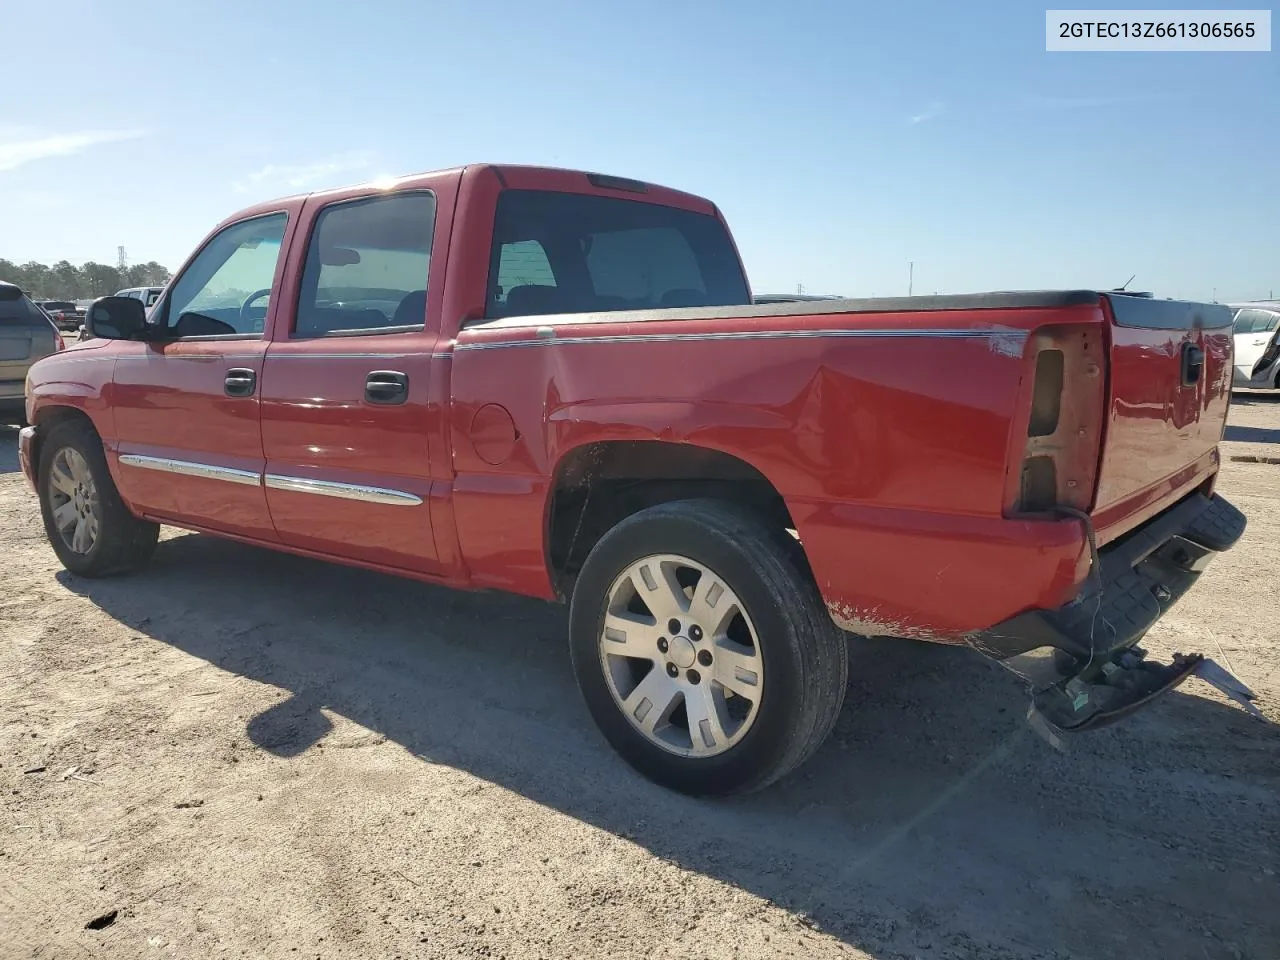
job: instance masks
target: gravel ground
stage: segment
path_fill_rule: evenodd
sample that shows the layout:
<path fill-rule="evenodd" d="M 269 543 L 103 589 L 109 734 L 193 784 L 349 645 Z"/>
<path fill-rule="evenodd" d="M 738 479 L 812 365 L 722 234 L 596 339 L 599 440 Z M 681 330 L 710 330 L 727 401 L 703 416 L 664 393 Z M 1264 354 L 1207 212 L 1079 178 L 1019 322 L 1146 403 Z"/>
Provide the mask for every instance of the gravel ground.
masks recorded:
<path fill-rule="evenodd" d="M 968 652 L 896 641 L 856 641 L 850 692 L 834 737 L 798 776 L 763 794 L 728 802 L 697 802 L 656 789 L 629 771 L 596 735 L 572 681 L 562 608 L 493 594 L 463 594 L 170 531 L 147 572 L 128 578 L 90 583 L 58 568 L 16 464 L 15 431 L 0 427 L 0 639 L 0 957 L 628 958 L 633 957 L 1112 958 L 1257 958 L 1280 957 L 1280 727 L 1254 720 L 1195 679 L 1127 723 L 1078 739 L 1061 755 L 1028 732 L 1016 678 Z M 1280 465 L 1226 461 L 1220 488 L 1250 515 L 1248 534 L 1149 637 L 1153 652 L 1205 650 L 1253 686 L 1270 721 L 1280 720 L 1274 608 L 1280 545 Z M 1252 395 L 1234 405 L 1227 456 L 1280 456 L 1280 401 Z"/>

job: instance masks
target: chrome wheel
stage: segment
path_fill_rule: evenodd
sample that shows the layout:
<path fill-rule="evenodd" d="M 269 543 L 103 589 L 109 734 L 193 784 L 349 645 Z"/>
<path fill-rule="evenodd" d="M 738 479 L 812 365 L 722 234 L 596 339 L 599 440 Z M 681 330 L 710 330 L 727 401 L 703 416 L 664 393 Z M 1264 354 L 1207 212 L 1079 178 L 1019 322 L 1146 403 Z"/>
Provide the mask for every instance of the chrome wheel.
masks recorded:
<path fill-rule="evenodd" d="M 53 458 L 48 480 L 51 512 L 55 528 L 65 545 L 76 554 L 86 555 L 91 551 L 97 540 L 101 526 L 101 505 L 97 489 L 87 463 L 81 453 L 70 447 L 62 447 Z"/>
<path fill-rule="evenodd" d="M 725 752 L 741 740 L 757 718 L 765 675 L 756 631 L 737 596 L 718 575 L 703 564 L 674 554 L 643 557 L 616 578 L 608 591 L 606 613 L 599 639 L 600 660 L 612 698 L 629 722 L 652 743 L 676 755 L 705 758 Z"/>

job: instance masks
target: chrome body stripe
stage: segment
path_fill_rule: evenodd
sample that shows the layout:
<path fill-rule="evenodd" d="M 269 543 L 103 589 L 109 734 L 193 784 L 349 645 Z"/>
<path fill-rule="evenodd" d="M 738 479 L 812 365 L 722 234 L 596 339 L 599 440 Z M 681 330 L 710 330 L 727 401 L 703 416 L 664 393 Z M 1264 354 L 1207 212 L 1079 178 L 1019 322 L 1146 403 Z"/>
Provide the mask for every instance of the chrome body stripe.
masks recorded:
<path fill-rule="evenodd" d="M 1026 340 L 1027 332 L 1019 329 L 945 329 L 854 329 L 747 331 L 656 334 L 632 334 L 558 337 L 538 331 L 538 339 L 490 341 L 457 344 L 454 351 L 462 351 L 583 344 L 760 340 L 862 338 L 986 339 L 1021 344 Z"/>
<path fill-rule="evenodd" d="M 411 506 L 422 504 L 422 499 L 414 494 L 387 488 L 270 474 L 265 474 L 265 484 L 268 488 L 292 492 L 312 494 L 390 505 Z"/>
<path fill-rule="evenodd" d="M 167 473 L 218 480 L 246 485 L 260 486 L 261 482 L 261 475 L 255 472 L 232 468 L 222 467 L 201 463 L 135 454 L 121 454 L 118 459 L 121 465 L 153 470 Z"/>

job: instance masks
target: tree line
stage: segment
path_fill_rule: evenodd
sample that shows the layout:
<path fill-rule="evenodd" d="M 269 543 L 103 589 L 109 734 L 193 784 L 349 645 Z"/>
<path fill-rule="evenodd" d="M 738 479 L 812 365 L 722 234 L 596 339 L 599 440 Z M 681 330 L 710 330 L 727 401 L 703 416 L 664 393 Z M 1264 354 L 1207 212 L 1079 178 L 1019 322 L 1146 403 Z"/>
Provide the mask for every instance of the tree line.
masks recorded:
<path fill-rule="evenodd" d="M 123 270 L 115 266 L 88 261 L 78 267 L 65 260 L 49 265 L 32 261 L 21 265 L 0 257 L 0 279 L 15 284 L 35 300 L 78 300 L 110 295 L 129 287 L 160 286 L 168 282 L 172 274 L 167 268 L 154 261 L 132 265 Z"/>

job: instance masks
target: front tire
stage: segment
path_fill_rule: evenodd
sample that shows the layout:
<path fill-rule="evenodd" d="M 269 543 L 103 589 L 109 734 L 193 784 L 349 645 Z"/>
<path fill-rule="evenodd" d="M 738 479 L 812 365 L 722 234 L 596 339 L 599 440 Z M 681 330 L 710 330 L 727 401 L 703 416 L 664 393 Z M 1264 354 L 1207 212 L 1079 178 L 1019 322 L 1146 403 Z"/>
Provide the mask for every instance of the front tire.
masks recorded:
<path fill-rule="evenodd" d="M 155 551 L 160 525 L 134 517 L 123 502 L 111 476 L 100 440 L 88 422 L 70 421 L 57 425 L 40 446 L 39 497 L 47 538 L 65 569 L 83 577 L 102 577 L 127 572 L 144 565 Z"/>
<path fill-rule="evenodd" d="M 570 611 L 571 654 L 578 683 L 595 722 L 622 757 L 646 777 L 680 792 L 704 797 L 759 790 L 795 769 L 824 741 L 838 717 L 847 684 L 848 642 L 830 619 L 794 540 L 765 526 L 753 513 L 713 499 L 664 503 L 632 515 L 610 530 L 592 549 L 575 584 Z"/>

